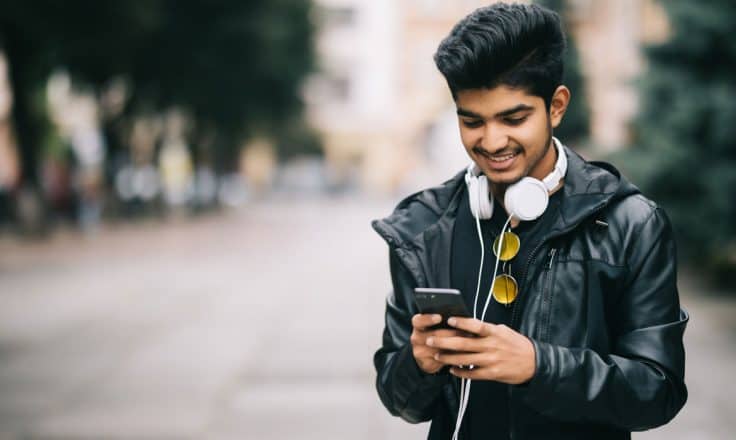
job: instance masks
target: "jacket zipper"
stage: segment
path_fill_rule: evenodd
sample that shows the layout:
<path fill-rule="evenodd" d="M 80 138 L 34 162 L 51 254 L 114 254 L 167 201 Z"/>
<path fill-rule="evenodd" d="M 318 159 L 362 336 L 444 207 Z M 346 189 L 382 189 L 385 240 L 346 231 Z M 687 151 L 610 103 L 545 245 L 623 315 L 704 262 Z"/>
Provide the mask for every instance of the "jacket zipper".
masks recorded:
<path fill-rule="evenodd" d="M 554 234 L 547 237 L 534 248 L 527 261 L 525 268 L 523 282 L 524 286 L 519 287 L 525 287 L 528 283 L 527 275 L 528 270 L 538 251 L 545 243 L 553 239 L 564 235 L 575 229 L 581 222 L 578 223 L 571 225 L 565 229 L 558 231 Z M 606 204 L 602 204 L 593 209 L 588 215 L 587 218 L 595 215 L 606 207 Z M 514 328 L 517 307 L 514 307 L 512 314 L 511 328 Z M 524 291 L 522 288 L 520 292 Z"/>
<path fill-rule="evenodd" d="M 513 386 L 509 384 L 507 388 L 509 411 L 509 439 L 512 440 L 516 437 L 514 436 L 515 429 L 513 405 Z M 523 284 L 527 284 L 527 277 L 529 268 L 536 255 L 536 254 L 546 241 L 546 239 L 538 244 L 532 251 L 526 263 L 523 274 Z M 511 328 L 515 330 L 515 318 L 520 305 L 521 304 L 516 303 L 512 311 Z M 518 300 L 520 302 L 523 297 Z"/>
<path fill-rule="evenodd" d="M 537 244 L 537 245 L 532 251 L 524 267 L 523 276 L 522 280 L 524 285 L 528 284 L 527 283 L 527 277 L 529 268 L 537 253 L 539 249 L 543 246 L 546 240 Z M 511 324 L 511 328 L 513 329 L 515 328 L 514 324 L 518 309 L 520 304 L 516 303 L 512 311 Z M 524 292 L 521 289 L 520 292 Z M 519 301 L 521 303 L 521 297 Z"/>
<path fill-rule="evenodd" d="M 546 317 L 544 314 L 545 322 L 540 323 L 542 324 L 540 334 L 540 340 L 546 341 L 549 331 L 551 300 L 553 286 L 552 283 L 553 273 L 552 268 L 555 255 L 557 250 L 556 248 L 552 248 L 548 255 L 548 263 L 546 266 L 547 275 L 544 286 L 542 301 L 543 301 L 542 310 L 546 312 Z"/>
<path fill-rule="evenodd" d="M 534 248 L 527 261 L 525 268 L 523 282 L 524 286 L 519 287 L 525 287 L 528 283 L 527 277 L 529 268 L 538 251 L 544 244 L 552 239 L 566 234 L 576 228 L 579 223 L 578 223 L 547 237 Z M 509 439 L 513 440 L 515 436 L 513 401 L 512 397 L 513 393 L 513 385 L 507 385 L 509 401 Z M 516 312 L 518 304 L 516 304 L 512 312 L 511 328 L 515 330 L 515 324 Z M 597 207 L 591 211 L 588 217 L 592 216 L 603 210 L 606 205 L 604 204 Z M 547 267 L 551 267 L 554 255 L 557 252 L 549 251 L 552 253 Z M 526 296 L 522 296 L 519 300 L 523 299 Z"/>

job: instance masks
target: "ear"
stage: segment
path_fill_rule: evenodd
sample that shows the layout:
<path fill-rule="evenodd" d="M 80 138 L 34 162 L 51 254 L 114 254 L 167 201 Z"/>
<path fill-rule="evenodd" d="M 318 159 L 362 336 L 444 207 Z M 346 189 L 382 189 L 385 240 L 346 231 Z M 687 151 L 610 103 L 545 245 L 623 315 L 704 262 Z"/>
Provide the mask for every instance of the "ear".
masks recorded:
<path fill-rule="evenodd" d="M 564 85 L 558 86 L 553 95 L 550 104 L 550 121 L 553 128 L 555 128 L 561 123 L 571 98 L 570 90 Z"/>

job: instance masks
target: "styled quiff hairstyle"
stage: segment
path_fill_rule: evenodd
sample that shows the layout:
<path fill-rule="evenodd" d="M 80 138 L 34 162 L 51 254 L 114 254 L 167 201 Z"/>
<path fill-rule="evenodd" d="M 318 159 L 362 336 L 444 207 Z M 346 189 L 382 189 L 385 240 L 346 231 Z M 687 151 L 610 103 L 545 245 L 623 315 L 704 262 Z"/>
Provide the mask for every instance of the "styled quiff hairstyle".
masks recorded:
<path fill-rule="evenodd" d="M 564 70 L 563 55 L 566 45 L 559 15 L 553 11 L 535 4 L 516 4 L 497 3 L 479 8 L 456 24 L 450 33 L 440 44 L 434 58 L 437 67 L 445 78 L 455 99 L 459 91 L 471 89 L 492 88 L 503 85 L 524 90 L 529 94 L 541 97 L 548 109 L 554 91 L 561 84 Z"/>

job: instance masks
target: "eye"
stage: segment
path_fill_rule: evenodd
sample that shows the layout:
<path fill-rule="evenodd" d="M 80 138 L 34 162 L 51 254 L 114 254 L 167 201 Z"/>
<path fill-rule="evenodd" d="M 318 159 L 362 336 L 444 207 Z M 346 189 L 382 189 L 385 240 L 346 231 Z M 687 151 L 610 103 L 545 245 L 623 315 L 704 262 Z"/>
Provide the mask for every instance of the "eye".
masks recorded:
<path fill-rule="evenodd" d="M 471 120 L 463 119 L 462 122 L 463 125 L 468 128 L 477 128 L 481 126 L 483 122 L 482 120 Z"/>
<path fill-rule="evenodd" d="M 524 122 L 527 118 L 527 116 L 523 116 L 523 117 L 514 118 L 508 117 L 504 118 L 504 121 L 509 125 L 519 125 Z"/>

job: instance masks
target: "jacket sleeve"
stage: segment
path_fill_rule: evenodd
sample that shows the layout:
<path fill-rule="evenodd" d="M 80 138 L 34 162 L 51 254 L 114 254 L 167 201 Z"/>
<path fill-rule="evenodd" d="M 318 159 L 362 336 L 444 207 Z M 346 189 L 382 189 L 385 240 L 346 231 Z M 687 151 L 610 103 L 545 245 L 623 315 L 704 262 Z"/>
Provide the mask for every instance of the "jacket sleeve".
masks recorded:
<path fill-rule="evenodd" d="M 616 322 L 611 324 L 613 330 L 611 353 L 603 354 L 584 348 L 567 348 L 533 340 L 536 356 L 536 373 L 527 386 L 526 403 L 545 415 L 562 420 L 602 423 L 633 431 L 650 429 L 664 424 L 671 420 L 687 401 L 687 391 L 684 381 L 685 354 L 682 339 L 688 319 L 687 313 L 680 308 L 676 280 L 676 252 L 670 224 L 664 212 L 656 208 L 639 230 L 632 236 L 633 244 L 628 252 L 628 273 L 614 313 Z"/>
<path fill-rule="evenodd" d="M 376 387 L 381 400 L 390 413 L 413 424 L 432 419 L 433 407 L 449 378 L 448 373 L 428 374 L 420 369 L 415 360 L 409 340 L 412 331 L 411 318 L 417 311 L 413 302 L 413 290 L 417 284 L 398 260 L 393 250 L 389 250 L 390 269 L 393 288 L 386 300 L 385 327 L 383 332 L 382 347 L 374 354 L 374 364 L 377 372 Z"/>

